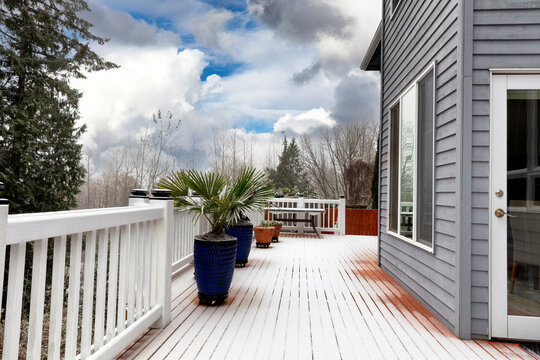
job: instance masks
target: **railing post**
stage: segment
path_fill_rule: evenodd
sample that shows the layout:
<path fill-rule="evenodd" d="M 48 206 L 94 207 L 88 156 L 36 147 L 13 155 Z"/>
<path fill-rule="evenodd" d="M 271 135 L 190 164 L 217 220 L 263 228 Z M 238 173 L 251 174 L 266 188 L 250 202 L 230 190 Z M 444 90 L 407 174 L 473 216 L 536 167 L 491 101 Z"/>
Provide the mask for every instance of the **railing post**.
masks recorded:
<path fill-rule="evenodd" d="M 7 233 L 7 225 L 9 204 L 8 200 L 0 197 L 0 268 L 3 272 L 5 268 L 6 239 Z M 0 278 L 0 319 L 2 316 L 2 310 L 1 306 L 3 299 L 2 297 L 3 293 L 3 288 L 4 274 Z M 0 182 L 0 192 L 4 191 L 4 184 Z M 0 339 L 0 343 L 2 343 L 2 339 Z"/>
<path fill-rule="evenodd" d="M 129 196 L 129 200 L 128 205 L 131 206 L 135 206 L 148 204 L 149 199 L 148 196 L 148 191 L 144 189 L 134 189 L 132 190 L 131 191 L 131 195 Z"/>
<path fill-rule="evenodd" d="M 158 204 L 164 206 L 164 217 L 159 230 L 157 249 L 157 264 L 153 264 L 157 267 L 157 301 L 162 307 L 162 312 L 161 319 L 152 327 L 164 328 L 170 321 L 172 262 L 172 249 L 174 229 L 174 200 L 170 197 L 171 191 L 159 189 L 151 191 L 153 196 L 150 200 L 150 204 Z"/>
<path fill-rule="evenodd" d="M 300 208 L 304 208 L 305 206 L 305 202 L 304 195 L 302 194 L 298 194 L 298 200 L 297 207 Z M 304 234 L 304 227 L 305 223 L 304 222 L 301 222 L 297 223 L 298 230 L 298 234 Z M 309 215 L 304 215 L 307 216 L 311 216 Z"/>
<path fill-rule="evenodd" d="M 338 211 L 338 221 L 339 235 L 343 235 L 342 236 L 346 235 L 346 200 L 344 195 L 341 195 L 339 200 Z"/>

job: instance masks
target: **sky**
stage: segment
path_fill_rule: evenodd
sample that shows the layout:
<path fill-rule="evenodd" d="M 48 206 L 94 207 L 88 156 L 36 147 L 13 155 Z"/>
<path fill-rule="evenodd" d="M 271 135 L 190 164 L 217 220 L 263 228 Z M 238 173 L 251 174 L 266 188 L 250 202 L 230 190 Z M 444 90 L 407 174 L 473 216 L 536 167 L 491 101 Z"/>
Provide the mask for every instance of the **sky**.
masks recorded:
<path fill-rule="evenodd" d="M 377 119 L 379 110 L 379 74 L 360 71 L 359 66 L 380 20 L 380 5 L 378 1 L 366 0 L 89 0 L 90 11 L 80 15 L 93 24 L 92 33 L 111 40 L 104 46 L 93 45 L 93 49 L 107 59 L 119 65 L 118 69 L 89 73 L 85 79 L 73 81 L 73 85 L 83 93 L 80 103 L 80 122 L 86 124 L 87 130 L 81 140 L 98 165 L 104 162 L 112 150 L 140 137 L 148 120 L 160 109 L 163 113 L 169 111 L 182 122 L 171 135 L 168 152 L 177 158 L 178 167 L 193 166 L 201 171 L 209 168 L 214 134 L 219 131 L 232 131 L 255 144 L 254 155 L 256 165 L 264 167 L 265 155 L 271 144 L 279 144 L 284 136 L 297 137 L 303 134 L 314 134 L 342 123 Z"/>

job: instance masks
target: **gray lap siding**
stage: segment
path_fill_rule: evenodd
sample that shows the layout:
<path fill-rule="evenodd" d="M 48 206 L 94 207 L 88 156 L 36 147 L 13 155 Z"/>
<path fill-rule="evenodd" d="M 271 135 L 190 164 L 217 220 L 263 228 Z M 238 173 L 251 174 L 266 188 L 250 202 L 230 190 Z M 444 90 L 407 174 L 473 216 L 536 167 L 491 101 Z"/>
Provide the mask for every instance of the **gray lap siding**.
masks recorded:
<path fill-rule="evenodd" d="M 381 161 L 380 258 L 381 266 L 402 284 L 451 329 L 455 330 L 457 285 L 456 258 L 457 237 L 456 220 L 456 176 L 457 172 L 456 157 L 457 138 L 456 133 L 458 73 L 458 1 L 402 1 L 392 16 L 390 10 L 390 0 L 385 2 L 385 14 L 383 74 L 383 103 Z M 433 254 L 386 233 L 388 214 L 388 137 L 389 107 L 420 74 L 436 61 L 435 150 L 435 233 Z"/>
<path fill-rule="evenodd" d="M 471 297 L 472 303 L 472 320 L 471 325 L 473 337 L 486 337 L 489 333 L 489 206 L 490 116 L 490 69 L 515 68 L 540 68 L 540 2 L 536 0 L 475 0 L 474 4 L 473 27 L 473 57 L 472 152 L 472 216 L 471 273 L 472 287 Z"/>

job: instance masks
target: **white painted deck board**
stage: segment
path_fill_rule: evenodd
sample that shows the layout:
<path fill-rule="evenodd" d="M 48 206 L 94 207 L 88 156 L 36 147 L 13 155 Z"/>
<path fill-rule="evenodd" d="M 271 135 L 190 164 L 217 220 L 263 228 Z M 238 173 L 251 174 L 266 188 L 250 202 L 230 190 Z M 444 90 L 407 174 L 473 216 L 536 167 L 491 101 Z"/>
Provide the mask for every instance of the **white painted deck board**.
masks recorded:
<path fill-rule="evenodd" d="M 376 237 L 324 235 L 321 239 L 308 236 L 282 236 L 280 243 L 275 243 L 268 249 L 252 249 L 247 268 L 236 268 L 229 297 L 224 304 L 218 307 L 199 306 L 197 299 L 197 289 L 191 268 L 174 278 L 172 284 L 171 323 L 164 329 L 152 329 L 121 355 L 121 359 L 353 359 L 511 358 L 528 356 L 517 345 L 494 343 L 483 341 L 460 341 L 416 300 L 376 265 Z"/>

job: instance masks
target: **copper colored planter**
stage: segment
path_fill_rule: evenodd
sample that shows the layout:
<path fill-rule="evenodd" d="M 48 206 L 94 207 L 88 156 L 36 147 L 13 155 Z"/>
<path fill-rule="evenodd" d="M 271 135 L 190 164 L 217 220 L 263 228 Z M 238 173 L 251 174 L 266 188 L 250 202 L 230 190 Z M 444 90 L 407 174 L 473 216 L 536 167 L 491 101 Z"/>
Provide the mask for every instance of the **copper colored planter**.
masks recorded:
<path fill-rule="evenodd" d="M 254 227 L 253 229 L 255 234 L 256 242 L 256 246 L 259 247 L 263 247 L 268 248 L 272 240 L 272 239 L 274 232 L 274 227 Z"/>
<path fill-rule="evenodd" d="M 283 226 L 284 225 L 281 224 L 277 225 L 273 225 L 274 229 L 273 237 L 272 238 L 272 242 L 278 242 L 279 240 L 279 238 L 280 232 Z"/>

